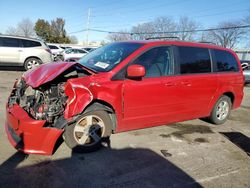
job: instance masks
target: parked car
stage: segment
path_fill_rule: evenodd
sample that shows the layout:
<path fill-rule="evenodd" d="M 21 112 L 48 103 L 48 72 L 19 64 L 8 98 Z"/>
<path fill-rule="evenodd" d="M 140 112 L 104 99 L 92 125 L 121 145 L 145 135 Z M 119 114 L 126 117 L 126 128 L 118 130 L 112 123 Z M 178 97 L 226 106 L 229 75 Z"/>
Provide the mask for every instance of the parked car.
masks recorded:
<path fill-rule="evenodd" d="M 89 52 L 93 51 L 99 47 L 83 47 L 85 48 L 81 48 Z"/>
<path fill-rule="evenodd" d="M 73 47 L 67 46 L 60 46 L 61 48 L 65 50 Z"/>
<path fill-rule="evenodd" d="M 56 44 L 48 44 L 48 48 L 49 47 L 51 51 L 53 56 L 53 60 L 55 61 L 59 61 L 63 60 L 63 55 L 60 53 L 63 53 L 64 50 L 65 49 Z"/>
<path fill-rule="evenodd" d="M 50 49 L 53 55 L 54 54 L 59 54 L 63 52 L 65 50 L 58 45 L 56 44 L 48 44 L 48 46 Z"/>
<path fill-rule="evenodd" d="M 69 58 L 64 61 L 68 62 L 76 62 L 80 60 L 80 58 Z"/>
<path fill-rule="evenodd" d="M 70 49 L 66 49 L 62 54 L 64 59 L 65 60 L 67 61 L 68 59 L 75 58 L 80 58 L 89 53 L 88 52 L 88 51 L 82 49 L 74 48 L 68 48 Z"/>
<path fill-rule="evenodd" d="M 249 67 L 243 71 L 243 74 L 245 78 L 245 82 L 246 84 L 250 84 L 250 67 Z"/>
<path fill-rule="evenodd" d="M 227 119 L 231 110 L 240 107 L 243 96 L 244 79 L 239 60 L 234 52 L 228 49 L 213 45 L 206 44 L 172 41 L 133 41 L 112 43 L 97 49 L 82 58 L 78 62 L 63 62 L 47 64 L 41 66 L 24 74 L 21 79 L 16 82 L 6 105 L 6 122 L 5 127 L 9 140 L 14 147 L 26 153 L 47 154 L 52 154 L 56 142 L 62 135 L 67 145 L 77 151 L 92 151 L 100 148 L 103 139 L 108 138 L 114 133 L 156 126 L 198 118 L 208 118 L 213 124 L 223 124 Z"/>
<path fill-rule="evenodd" d="M 248 60 L 240 60 L 241 64 L 241 65 L 243 69 L 249 66 L 250 66 L 250 61 Z"/>
<path fill-rule="evenodd" d="M 27 70 L 31 69 L 40 65 L 41 64 L 45 63 L 52 62 L 52 55 L 51 51 L 46 44 L 42 41 L 35 39 L 13 36 L 0 35 L 0 65 L 3 66 L 22 66 Z"/>
<path fill-rule="evenodd" d="M 245 83 L 248 84 L 250 83 L 250 61 L 241 61 L 241 65 L 243 70 L 243 74 L 245 78 Z"/>

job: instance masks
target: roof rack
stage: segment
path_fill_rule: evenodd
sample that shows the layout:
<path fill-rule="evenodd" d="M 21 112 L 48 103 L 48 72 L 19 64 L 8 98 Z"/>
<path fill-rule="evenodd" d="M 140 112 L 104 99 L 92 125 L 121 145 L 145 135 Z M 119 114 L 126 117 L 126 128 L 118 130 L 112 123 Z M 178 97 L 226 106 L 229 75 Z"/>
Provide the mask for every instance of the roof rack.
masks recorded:
<path fill-rule="evenodd" d="M 146 38 L 146 40 L 159 39 L 175 39 L 180 40 L 180 38 L 178 37 L 148 37 L 150 38 Z"/>
<path fill-rule="evenodd" d="M 216 45 L 214 42 L 208 41 L 199 41 L 199 43 L 211 44 Z"/>

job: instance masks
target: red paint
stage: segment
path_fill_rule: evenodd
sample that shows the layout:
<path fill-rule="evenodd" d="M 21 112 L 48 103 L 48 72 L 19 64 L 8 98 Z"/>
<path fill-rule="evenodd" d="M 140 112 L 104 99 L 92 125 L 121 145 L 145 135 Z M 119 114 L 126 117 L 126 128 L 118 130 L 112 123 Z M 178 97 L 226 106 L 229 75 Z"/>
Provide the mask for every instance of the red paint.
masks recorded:
<path fill-rule="evenodd" d="M 132 65 L 128 67 L 127 73 L 128 77 L 141 77 L 145 76 L 146 72 L 145 73 L 145 68 L 143 66 L 139 65 Z"/>
<path fill-rule="evenodd" d="M 76 64 L 76 62 L 56 62 L 52 63 L 42 64 L 42 65 L 35 69 L 30 70 L 25 73 L 24 73 L 23 77 L 27 84 L 34 88 L 36 88 L 41 85 L 50 81 L 54 79 L 66 70 L 72 66 Z"/>
<path fill-rule="evenodd" d="M 17 144 L 11 135 L 10 131 L 8 130 L 8 126 L 11 126 L 16 135 L 22 139 L 24 144 L 23 145 L 23 146 L 17 148 L 17 149 L 30 154 L 36 154 L 51 155 L 53 151 L 54 146 L 56 142 L 59 137 L 63 132 L 63 130 L 61 130 L 54 128 L 44 127 L 45 123 L 45 121 L 39 120 L 35 120 L 29 117 L 27 113 L 19 106 L 17 105 L 12 106 L 14 107 L 8 107 L 7 109 L 5 129 L 7 133 L 9 139 L 12 145 L 16 148 Z"/>
<path fill-rule="evenodd" d="M 65 86 L 65 93 L 68 97 L 64 117 L 68 120 L 84 111 L 90 103 L 97 100 L 106 102 L 114 109 L 117 120 L 117 127 L 116 132 L 132 130 L 160 125 L 192 119 L 209 116 L 214 105 L 221 95 L 229 92 L 234 95 L 233 109 L 239 107 L 243 97 L 243 79 L 242 71 L 229 73 L 214 73 L 200 74 L 180 75 L 164 76 L 157 78 L 148 78 L 144 77 L 140 80 L 127 79 L 121 80 L 112 80 L 113 76 L 124 68 L 132 60 L 145 50 L 156 46 L 165 45 L 189 46 L 225 50 L 233 54 L 237 60 L 240 68 L 240 63 L 235 53 L 230 50 L 213 45 L 182 42 L 146 41 L 144 46 L 137 50 L 125 59 L 112 70 L 106 73 L 100 73 L 85 77 L 72 79 L 68 80 Z M 25 111 L 18 106 L 7 107 L 7 124 L 11 126 L 15 131 L 17 135 L 24 135 L 25 146 L 22 151 L 29 153 L 51 154 L 56 141 L 63 131 L 58 129 L 44 127 L 44 121 L 38 121 L 29 117 Z M 63 62 L 59 63 L 53 63 L 40 66 L 38 69 L 27 72 L 24 76 L 27 84 L 35 88 L 42 84 L 49 82 L 76 63 L 70 63 Z M 128 75 L 141 75 L 145 74 L 145 70 L 139 66 L 135 65 L 129 67 Z M 9 141 L 15 146 L 16 145 L 8 132 Z"/>
<path fill-rule="evenodd" d="M 82 79 L 78 79 L 74 80 L 69 80 L 65 86 L 65 93 L 68 97 L 67 101 L 67 105 L 64 114 L 65 119 L 68 119 L 83 112 L 84 108 L 93 100 L 93 96 L 91 92 L 88 88 L 88 87 L 84 85 L 84 82 L 80 82 L 81 80 Z"/>

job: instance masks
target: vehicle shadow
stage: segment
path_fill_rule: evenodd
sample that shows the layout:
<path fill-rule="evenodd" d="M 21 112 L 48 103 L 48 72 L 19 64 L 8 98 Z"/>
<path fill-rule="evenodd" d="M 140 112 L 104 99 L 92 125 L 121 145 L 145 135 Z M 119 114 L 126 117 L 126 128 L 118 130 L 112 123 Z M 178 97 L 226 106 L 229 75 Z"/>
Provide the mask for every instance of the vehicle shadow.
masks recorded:
<path fill-rule="evenodd" d="M 16 73 L 16 71 L 20 72 L 24 72 L 26 70 L 22 67 L 16 66 L 0 66 L 0 71 L 15 71 Z"/>
<path fill-rule="evenodd" d="M 238 147 L 244 151 L 249 157 L 250 155 L 250 138 L 243 134 L 239 132 L 220 132 L 220 134 L 222 134 L 224 136 Z"/>
<path fill-rule="evenodd" d="M 130 148 L 118 149 L 104 148 L 97 152 L 85 154 L 72 153 L 72 157 L 58 160 L 46 160 L 29 166 L 21 165 L 22 161 L 26 163 L 29 158 L 25 159 L 25 155 L 17 152 L 7 160 L 0 166 L 0 187 L 30 187 L 34 188 L 39 187 L 54 187 L 52 188 L 61 187 L 182 187 L 203 187 L 181 169 L 165 158 L 150 150 L 141 148 L 135 149 Z"/>

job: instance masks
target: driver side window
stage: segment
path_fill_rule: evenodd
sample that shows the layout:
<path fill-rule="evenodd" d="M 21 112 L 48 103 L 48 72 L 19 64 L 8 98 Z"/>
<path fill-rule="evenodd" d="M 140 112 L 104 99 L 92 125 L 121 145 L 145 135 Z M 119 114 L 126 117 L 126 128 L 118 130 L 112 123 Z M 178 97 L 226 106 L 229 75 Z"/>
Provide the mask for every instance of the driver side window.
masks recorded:
<path fill-rule="evenodd" d="M 133 64 L 136 64 L 141 65 L 145 67 L 146 73 L 145 77 L 158 77 L 171 74 L 170 73 L 170 66 L 172 63 L 172 61 L 170 47 L 164 46 L 160 47 L 156 47 L 151 49 L 147 51 L 141 55 L 135 60 L 134 60 Z"/>

